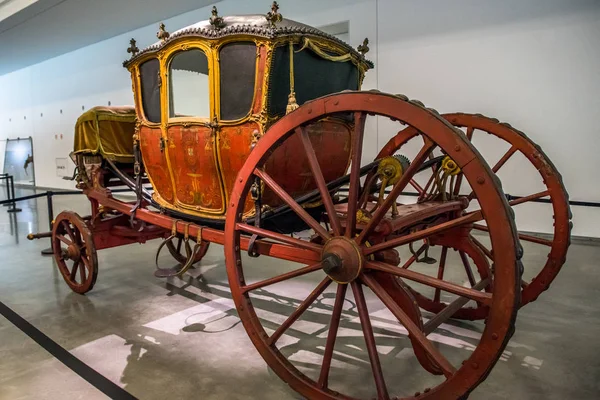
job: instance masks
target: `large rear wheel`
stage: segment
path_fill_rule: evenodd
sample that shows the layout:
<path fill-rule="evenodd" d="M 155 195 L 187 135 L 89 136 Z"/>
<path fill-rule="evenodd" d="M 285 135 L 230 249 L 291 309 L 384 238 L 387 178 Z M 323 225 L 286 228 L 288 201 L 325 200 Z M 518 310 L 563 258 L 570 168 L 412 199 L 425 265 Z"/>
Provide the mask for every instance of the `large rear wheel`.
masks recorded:
<path fill-rule="evenodd" d="M 487 375 L 498 359 L 512 334 L 519 302 L 520 262 L 521 253 L 511 211 L 492 171 L 463 134 L 433 111 L 403 97 L 371 92 L 346 92 L 311 101 L 278 121 L 260 140 L 238 175 L 228 208 L 225 232 L 225 252 L 228 277 L 234 301 L 243 324 L 253 343 L 269 366 L 295 390 L 310 399 L 381 398 L 457 399 L 466 397 Z M 474 220 L 481 218 L 487 223 L 492 248 L 497 249 L 488 276 L 468 288 L 444 278 L 400 268 L 397 254 L 411 243 L 471 231 Z M 470 199 L 435 198 L 420 204 L 398 204 L 398 197 L 415 176 L 430 169 L 435 152 L 442 153 L 458 165 L 480 201 L 481 209 L 473 213 L 466 212 Z M 325 215 L 320 222 L 289 194 L 263 168 L 271 155 L 292 138 L 303 145 L 296 150 L 305 153 Z M 351 152 L 347 192 L 329 187 L 314 149 L 320 139 L 307 133 L 309 125 L 324 118 L 352 120 Z M 244 221 L 244 210 L 253 185 L 258 183 L 275 193 L 314 233 L 294 238 Z M 411 292 L 425 288 L 454 296 L 453 308 L 472 301 L 487 308 L 488 318 L 474 326 L 465 342 L 448 335 L 447 323 L 451 315 L 441 312 L 425 322 Z M 424 140 L 413 155 L 371 163 L 363 158 L 363 143 L 372 139 L 365 134 L 367 118 L 379 117 L 379 126 L 414 127 Z M 239 249 L 243 238 L 255 233 L 265 242 L 291 245 L 298 251 L 293 259 L 304 262 L 294 264 L 264 255 L 256 263 Z M 383 181 L 370 193 L 369 177 L 381 172 Z M 480 258 L 481 253 L 462 246 L 464 252 Z"/>
<path fill-rule="evenodd" d="M 550 237 L 546 238 L 532 235 L 525 232 L 518 233 L 520 240 L 541 249 L 547 249 L 547 256 L 542 263 L 533 261 L 525 264 L 522 283 L 521 305 L 535 301 L 541 293 L 547 290 L 565 262 L 570 241 L 571 221 L 572 216 L 569 205 L 569 199 L 560 174 L 543 150 L 522 132 L 505 123 L 479 114 L 454 113 L 441 115 L 456 127 L 463 130 L 468 140 L 478 147 L 481 146 L 492 151 L 485 153 L 487 162 L 493 166 L 492 171 L 502 178 L 505 191 L 512 193 L 506 195 L 509 205 L 515 209 L 517 229 L 527 231 L 527 226 L 520 222 L 520 215 L 535 213 L 539 225 L 551 231 Z M 422 134 L 412 127 L 408 127 L 390 140 L 379 153 L 378 158 L 384 158 L 402 151 L 408 143 L 417 139 Z M 447 190 L 448 197 L 469 196 L 471 209 L 479 208 L 479 200 L 469 182 L 463 179 L 462 171 L 457 170 Z M 478 220 L 469 239 L 474 243 L 493 261 L 493 253 L 490 247 L 486 223 Z M 462 260 L 444 265 L 446 257 L 442 257 L 449 249 L 441 242 L 439 250 L 434 254 L 439 255 L 438 268 L 440 272 L 469 268 Z M 444 307 L 445 303 L 438 298 L 416 295 L 420 306 L 429 311 L 435 312 Z M 457 312 L 454 317 L 460 319 L 472 319 L 485 318 L 486 314 L 483 309 L 475 310 L 470 307 Z M 422 201 L 432 194 L 420 193 L 417 179 L 412 181 L 414 192 Z M 428 265 L 414 263 L 411 268 L 417 270 L 430 269 Z M 529 181 L 527 188 L 523 188 L 519 181 Z M 525 208 L 538 201 L 538 208 Z M 436 190 L 435 185 L 429 185 L 429 191 Z M 518 173 L 519 180 L 514 179 Z"/>

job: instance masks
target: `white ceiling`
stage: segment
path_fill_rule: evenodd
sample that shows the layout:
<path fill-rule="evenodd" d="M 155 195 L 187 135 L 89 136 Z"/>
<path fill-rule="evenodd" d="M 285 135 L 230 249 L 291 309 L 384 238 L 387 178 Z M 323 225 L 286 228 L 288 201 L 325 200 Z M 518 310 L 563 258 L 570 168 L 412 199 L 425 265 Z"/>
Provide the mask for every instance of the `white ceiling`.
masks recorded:
<path fill-rule="evenodd" d="M 215 3 L 218 0 L 0 0 L 0 76 L 12 71 L 22 68 L 150 24 Z"/>

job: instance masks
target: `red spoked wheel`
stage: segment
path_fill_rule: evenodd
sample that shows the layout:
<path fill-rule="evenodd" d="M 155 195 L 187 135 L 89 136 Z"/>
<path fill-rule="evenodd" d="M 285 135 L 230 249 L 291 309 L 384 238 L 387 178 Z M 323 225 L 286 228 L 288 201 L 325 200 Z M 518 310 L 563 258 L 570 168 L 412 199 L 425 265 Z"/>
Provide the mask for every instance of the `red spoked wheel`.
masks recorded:
<path fill-rule="evenodd" d="M 493 166 L 491 170 L 502 178 L 505 191 L 524 189 L 511 187 L 512 177 L 516 174 L 514 166 L 521 166 L 526 159 L 531 165 L 530 171 L 519 170 L 520 179 L 528 172 L 538 177 L 538 188 L 526 188 L 532 192 L 525 192 L 519 197 L 507 195 L 509 205 L 519 212 L 518 208 L 540 199 L 549 204 L 547 212 L 539 216 L 553 232 L 550 239 L 519 233 L 519 240 L 548 249 L 548 256 L 545 264 L 526 263 L 523 275 L 521 301 L 522 306 L 537 299 L 542 292 L 547 290 L 565 262 L 570 241 L 571 221 L 572 216 L 569 205 L 569 199 L 560 174 L 541 148 L 522 132 L 505 123 L 477 114 L 453 113 L 442 116 L 456 127 L 464 129 L 468 139 L 476 145 L 481 142 L 488 148 L 496 148 L 499 154 L 493 155 L 489 154 L 487 161 Z M 401 152 L 404 146 L 420 134 L 414 129 L 409 127 L 389 141 L 377 157 L 381 158 Z M 473 209 L 477 207 L 477 197 L 469 183 L 464 180 L 460 171 L 447 189 L 449 197 L 469 196 Z M 475 223 L 473 228 L 485 234 L 470 236 L 475 244 L 493 261 L 493 252 L 486 234 L 487 228 L 483 223 Z M 444 303 L 435 304 L 435 299 L 417 296 L 420 307 L 435 313 Z M 476 313 L 463 311 L 456 314 L 455 318 L 463 319 L 484 318 L 485 314 L 480 311 Z M 423 187 L 413 180 L 413 186 L 422 199 Z M 438 271 L 445 270 L 440 256 Z M 458 262 L 457 269 L 467 268 L 464 263 Z M 516 226 L 521 228 L 517 211 Z M 503 169 L 509 168 L 507 175 L 502 175 Z M 511 164 L 510 160 L 515 160 L 521 164 Z M 447 251 L 447 247 L 441 246 L 441 252 Z M 430 267 L 421 266 L 426 269 Z"/>
<path fill-rule="evenodd" d="M 63 211 L 57 217 L 53 225 L 52 238 L 52 247 L 56 263 L 60 272 L 68 286 L 75 292 L 83 295 L 93 289 L 98 273 L 98 261 L 92 233 L 86 223 L 78 214 L 68 211 Z"/>
<path fill-rule="evenodd" d="M 238 313 L 251 340 L 269 366 L 295 390 L 310 399 L 389 398 L 450 399 L 465 398 L 487 375 L 498 359 L 512 334 L 519 302 L 520 262 L 521 252 L 509 206 L 491 170 L 464 135 L 433 111 L 403 97 L 373 92 L 345 92 L 308 102 L 273 125 L 251 153 L 239 174 L 228 206 L 225 233 L 225 255 L 229 282 Z M 492 245 L 501 250 L 495 257 L 491 276 L 470 288 L 439 278 L 399 267 L 389 253 L 419 240 L 433 238 L 453 230 L 470 229 L 473 221 L 485 215 Z M 416 155 L 409 157 L 410 164 L 388 194 L 379 200 L 364 191 L 360 178 L 379 165 L 363 163 L 362 150 L 367 116 L 380 116 L 380 125 L 411 126 L 421 133 L 426 144 L 416 147 Z M 398 205 L 397 198 L 412 179 L 427 167 L 427 160 L 434 151 L 442 151 L 455 161 L 481 201 L 481 210 L 471 213 L 465 211 L 468 201 L 428 200 L 426 204 Z M 331 195 L 314 150 L 317 139 L 308 134 L 307 126 L 324 118 L 335 118 L 341 114 L 352 116 L 353 126 L 348 195 L 343 201 Z M 315 219 L 263 169 L 271 154 L 292 138 L 300 141 L 315 182 L 327 217 L 325 225 Z M 458 298 L 447 307 L 454 307 L 465 300 L 480 303 L 488 308 L 488 319 L 479 323 L 468 344 L 453 345 L 439 327 L 452 316 L 442 312 L 424 323 L 411 292 L 424 287 L 452 294 Z M 280 198 L 322 240 L 301 239 L 245 223 L 243 216 L 250 189 L 257 179 Z M 259 234 L 265 251 L 257 263 L 242 255 L 241 242 L 247 243 L 249 234 Z M 269 310 L 269 303 L 294 293 L 297 300 L 284 316 Z M 488 278 L 493 282 L 490 293 L 478 288 L 489 287 Z M 281 261 L 275 254 L 297 263 Z"/>

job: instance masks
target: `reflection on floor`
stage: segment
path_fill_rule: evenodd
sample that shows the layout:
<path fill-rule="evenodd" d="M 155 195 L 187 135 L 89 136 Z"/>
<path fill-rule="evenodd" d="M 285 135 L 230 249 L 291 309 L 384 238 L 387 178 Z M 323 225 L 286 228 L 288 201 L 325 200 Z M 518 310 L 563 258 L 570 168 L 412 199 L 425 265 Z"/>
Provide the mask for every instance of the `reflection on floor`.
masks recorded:
<path fill-rule="evenodd" d="M 183 279 L 159 280 L 153 276 L 153 259 L 158 241 L 99 252 L 100 272 L 95 289 L 85 297 L 71 293 L 56 270 L 51 258 L 40 257 L 39 251 L 49 246 L 48 240 L 29 242 L 24 238 L 29 233 L 48 228 L 45 198 L 22 203 L 23 212 L 13 216 L 0 209 L 0 299 L 82 360 L 141 399 L 188 398 L 217 399 L 296 399 L 300 398 L 268 368 L 251 343 L 238 317 L 228 287 L 221 246 L 212 245 L 205 259 Z M 490 376 L 469 398 L 476 399 L 593 399 L 598 392 L 600 316 L 595 301 L 600 274 L 594 264 L 600 255 L 599 247 L 573 245 L 566 265 L 552 289 L 519 313 L 516 333 Z M 0 317 L 0 399 L 101 399 L 105 396 L 58 362 L 7 321 Z M 436 384 L 440 379 L 423 373 L 413 354 L 406 332 L 372 295 L 367 300 L 387 383 L 401 394 L 410 394 Z M 353 394 L 359 397 L 376 397 L 354 299 L 350 294 L 346 300 L 330 378 L 333 388 L 346 391 L 348 387 L 357 387 Z M 318 376 L 334 299 L 334 288 L 330 288 L 278 342 L 281 351 L 302 371 L 312 377 Z M 320 276 L 306 276 L 253 292 L 261 322 L 269 334 L 278 327 L 316 285 Z M 429 336 L 450 360 L 464 359 L 477 343 L 482 327 L 481 323 L 453 321 L 443 325 Z M 245 260 L 252 268 L 253 280 L 294 267 L 262 258 Z M 54 210 L 71 209 L 85 215 L 87 209 L 86 198 L 79 196 L 56 197 Z M 544 261 L 545 255 L 535 247 L 525 246 L 525 264 Z M 17 195 L 31 194 L 30 190 L 18 190 Z"/>

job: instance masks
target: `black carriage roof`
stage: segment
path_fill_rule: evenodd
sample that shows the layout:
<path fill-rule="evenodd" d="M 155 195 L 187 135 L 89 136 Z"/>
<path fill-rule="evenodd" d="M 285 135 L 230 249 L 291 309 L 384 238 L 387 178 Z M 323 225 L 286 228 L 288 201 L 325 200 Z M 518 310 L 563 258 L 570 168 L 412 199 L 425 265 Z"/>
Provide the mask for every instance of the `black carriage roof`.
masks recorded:
<path fill-rule="evenodd" d="M 209 20 L 201 21 L 170 34 L 166 40 L 161 40 L 146 48 L 134 55 L 131 59 L 124 62 L 124 66 L 127 67 L 137 59 L 146 54 L 156 52 L 176 39 L 184 37 L 197 37 L 209 39 L 216 39 L 234 35 L 245 34 L 270 39 L 275 39 L 279 37 L 292 36 L 299 36 L 310 35 L 324 38 L 337 43 L 365 63 L 368 69 L 373 68 L 374 64 L 368 60 L 360 53 L 350 45 L 332 35 L 326 33 L 318 29 L 299 22 L 284 18 L 273 26 L 265 14 L 257 14 L 255 15 L 228 16 L 222 18 L 223 25 L 219 30 L 213 26 Z"/>

